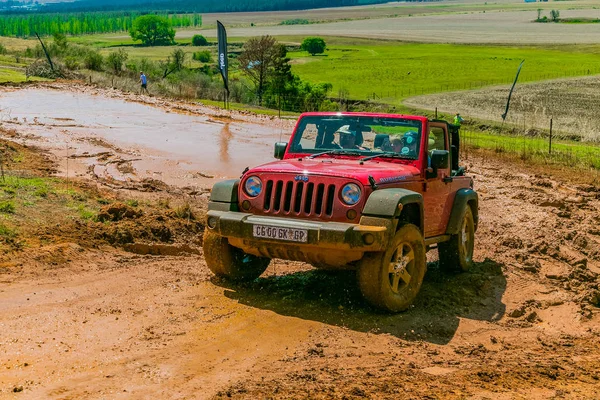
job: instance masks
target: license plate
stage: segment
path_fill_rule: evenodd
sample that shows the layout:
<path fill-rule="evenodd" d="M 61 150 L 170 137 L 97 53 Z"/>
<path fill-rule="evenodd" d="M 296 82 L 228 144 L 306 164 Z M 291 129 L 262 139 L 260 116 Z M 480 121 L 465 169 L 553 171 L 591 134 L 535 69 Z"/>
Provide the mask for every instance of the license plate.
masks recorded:
<path fill-rule="evenodd" d="M 308 231 L 305 229 L 289 228 L 285 228 L 261 225 L 253 225 L 253 236 L 256 238 L 264 238 L 298 242 L 306 243 L 308 238 Z"/>

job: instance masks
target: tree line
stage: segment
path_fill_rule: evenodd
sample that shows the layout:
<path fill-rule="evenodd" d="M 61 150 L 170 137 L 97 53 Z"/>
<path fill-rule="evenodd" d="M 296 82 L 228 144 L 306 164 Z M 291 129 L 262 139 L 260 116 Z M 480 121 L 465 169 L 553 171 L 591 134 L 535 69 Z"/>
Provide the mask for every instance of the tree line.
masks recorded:
<path fill-rule="evenodd" d="M 143 14 L 139 12 L 95 12 L 91 13 L 63 14 L 18 14 L 0 15 L 0 36 L 30 37 L 36 32 L 42 36 L 48 36 L 57 33 L 72 35 L 107 33 L 130 31 L 136 19 Z M 170 14 L 162 13 L 161 15 L 169 19 L 171 26 L 176 27 L 198 27 L 202 25 L 202 18 L 200 14 Z"/>
<path fill-rule="evenodd" d="M 209 0 L 79 0 L 81 1 L 47 4 L 44 8 L 49 11 L 56 12 L 89 11 L 96 10 L 126 10 L 130 9 L 159 10 L 168 10 L 180 12 L 200 12 L 205 13 L 214 12 L 270 11 L 283 10 L 296 10 L 316 8 L 351 6 L 366 4 L 384 3 L 389 0 L 272 0 L 268 1 L 260 0 L 223 0 L 219 1 Z"/>

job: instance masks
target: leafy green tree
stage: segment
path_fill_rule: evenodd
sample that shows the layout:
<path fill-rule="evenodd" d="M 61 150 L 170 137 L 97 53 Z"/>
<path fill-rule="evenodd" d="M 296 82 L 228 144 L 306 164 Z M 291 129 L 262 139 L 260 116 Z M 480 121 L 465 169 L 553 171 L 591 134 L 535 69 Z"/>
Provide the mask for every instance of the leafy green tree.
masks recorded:
<path fill-rule="evenodd" d="M 119 49 L 118 51 L 112 52 L 107 56 L 106 62 L 110 68 L 116 75 L 120 75 L 123 69 L 125 63 L 128 58 L 128 53 L 123 49 Z"/>
<path fill-rule="evenodd" d="M 96 51 L 92 51 L 88 53 L 84 59 L 84 64 L 87 69 L 96 71 L 100 71 L 102 70 L 103 58 L 101 54 Z"/>
<path fill-rule="evenodd" d="M 558 22 L 560 14 L 559 10 L 551 10 L 551 18 L 553 22 Z"/>
<path fill-rule="evenodd" d="M 332 85 L 329 83 L 323 83 L 312 85 L 307 82 L 303 85 L 305 86 L 304 111 L 324 111 L 328 108 L 323 107 L 327 102 L 327 93 L 332 89 Z"/>
<path fill-rule="evenodd" d="M 287 55 L 287 50 L 285 45 L 277 44 L 276 53 L 273 62 L 272 72 L 270 76 L 265 95 L 265 102 L 268 107 L 273 107 L 285 109 L 291 97 L 297 96 L 297 85 L 296 78 L 291 71 L 290 59 Z"/>
<path fill-rule="evenodd" d="M 313 56 L 316 54 L 321 54 L 325 52 L 326 46 L 325 42 L 322 38 L 316 37 L 309 37 L 304 39 L 301 45 L 301 50 L 307 51 L 309 53 Z"/>
<path fill-rule="evenodd" d="M 211 62 L 212 59 L 210 51 L 201 51 L 199 52 L 195 52 L 193 55 L 193 59 L 204 63 L 208 63 Z"/>
<path fill-rule="evenodd" d="M 195 46 L 206 46 L 209 44 L 207 39 L 202 35 L 194 35 L 192 39 L 192 45 Z"/>
<path fill-rule="evenodd" d="M 280 48 L 276 40 L 268 35 L 260 37 L 251 38 L 244 44 L 242 53 L 238 57 L 241 71 L 249 77 L 254 82 L 259 101 L 259 105 L 262 105 L 263 94 L 267 83 L 270 79 L 273 72 L 273 67 L 276 59 L 279 55 Z"/>
<path fill-rule="evenodd" d="M 80 67 L 80 61 L 77 57 L 69 56 L 64 59 L 65 67 L 70 70 L 78 70 Z"/>
<path fill-rule="evenodd" d="M 67 48 L 67 39 L 65 34 L 58 32 L 54 32 L 53 35 L 53 41 L 54 43 L 59 49 L 64 50 Z"/>
<path fill-rule="evenodd" d="M 168 45 L 174 43 L 175 30 L 171 28 L 171 23 L 168 18 L 155 15 L 145 15 L 136 18 L 130 31 L 130 35 L 134 41 L 140 40 L 143 45 L 153 46 L 158 45 Z"/>

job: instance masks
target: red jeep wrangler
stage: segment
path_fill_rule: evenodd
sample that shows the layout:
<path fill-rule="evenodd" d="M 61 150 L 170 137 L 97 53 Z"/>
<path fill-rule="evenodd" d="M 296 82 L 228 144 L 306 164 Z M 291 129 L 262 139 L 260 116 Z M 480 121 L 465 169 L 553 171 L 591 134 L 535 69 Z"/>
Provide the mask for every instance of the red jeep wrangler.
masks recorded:
<path fill-rule="evenodd" d="M 459 142 L 458 127 L 442 121 L 416 116 L 364 113 L 306 113 L 301 115 L 289 143 L 275 143 L 275 158 L 281 159 L 246 171 L 240 179 L 224 181 L 214 185 L 211 194 L 203 247 L 206 261 L 212 272 L 219 276 L 236 280 L 253 280 L 263 273 L 272 258 L 304 261 L 318 268 L 356 269 L 360 291 L 372 305 L 394 312 L 405 310 L 414 300 L 421 286 L 426 270 L 426 251 L 438 248 L 440 265 L 446 269 L 464 271 L 472 264 L 474 237 L 478 221 L 478 197 L 473 188 L 473 180 L 458 166 Z"/>

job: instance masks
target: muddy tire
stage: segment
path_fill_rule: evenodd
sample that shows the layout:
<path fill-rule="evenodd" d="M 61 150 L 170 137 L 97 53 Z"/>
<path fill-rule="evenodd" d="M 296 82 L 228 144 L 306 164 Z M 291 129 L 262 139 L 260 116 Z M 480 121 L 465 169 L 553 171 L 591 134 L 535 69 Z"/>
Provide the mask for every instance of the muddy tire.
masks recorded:
<path fill-rule="evenodd" d="M 422 234 L 416 226 L 411 224 L 406 224 L 398 230 L 386 251 L 374 253 L 367 253 L 359 263 L 358 276 L 358 282 L 361 293 L 369 303 L 384 310 L 392 312 L 398 312 L 406 310 L 413 302 L 419 291 L 426 271 L 426 250 Z"/>
<path fill-rule="evenodd" d="M 206 229 L 204 234 L 203 243 L 203 251 L 206 262 L 210 270 L 217 276 L 231 280 L 238 281 L 250 281 L 259 277 L 266 269 L 270 262 L 270 258 L 264 258 L 244 253 L 243 251 L 229 244 L 227 238 L 221 236 L 213 231 Z"/>
<path fill-rule="evenodd" d="M 451 237 L 450 241 L 438 243 L 438 251 L 440 268 L 448 272 L 464 272 L 469 270 L 473 263 L 474 241 L 475 235 L 474 220 L 471 208 L 467 205 L 463 214 L 459 228 L 459 232 Z"/>

